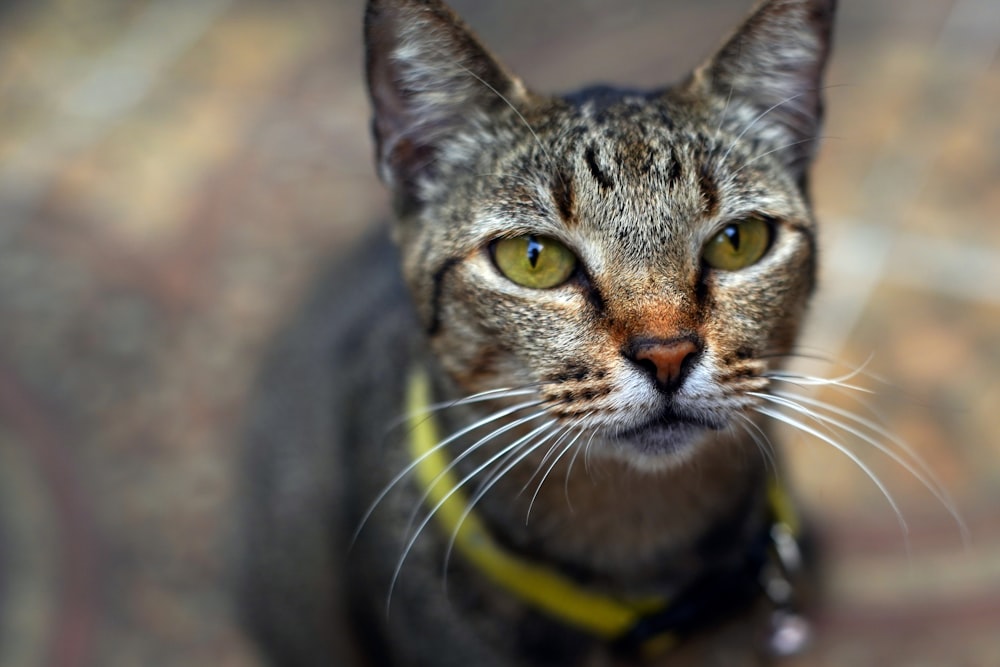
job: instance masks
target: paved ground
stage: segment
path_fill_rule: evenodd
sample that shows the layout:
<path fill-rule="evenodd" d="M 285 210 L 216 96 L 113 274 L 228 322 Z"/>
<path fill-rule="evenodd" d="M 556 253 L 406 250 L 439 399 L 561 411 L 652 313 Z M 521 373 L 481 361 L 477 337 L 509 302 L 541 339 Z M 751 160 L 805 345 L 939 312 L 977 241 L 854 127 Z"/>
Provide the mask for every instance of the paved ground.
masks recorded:
<path fill-rule="evenodd" d="M 5 667 L 255 665 L 257 660 L 234 627 L 224 589 L 223 541 L 231 519 L 235 428 L 261 348 L 328 256 L 386 211 L 385 197 L 372 174 L 360 75 L 360 0 L 318 3 L 214 0 L 72 2 L 51 0 L 0 5 L 0 620 L 0 663 Z M 815 178 L 817 207 L 825 226 L 824 279 L 806 346 L 885 379 L 858 378 L 873 391 L 863 406 L 920 454 L 953 494 L 973 534 L 967 549 L 951 516 L 911 475 L 861 442 L 850 443 L 886 484 L 909 524 L 909 540 L 874 484 L 843 456 L 808 438 L 788 437 L 796 482 L 820 519 L 832 545 L 831 605 L 820 622 L 822 654 L 809 665 L 999 665 L 1000 656 L 1000 321 L 1000 7 L 995 0 L 844 0 L 829 94 L 828 140 Z M 709 51 L 747 5 L 741 0 L 578 0 L 562 2 L 456 0 L 470 21 L 511 65 L 539 88 L 568 88 L 597 78 L 651 85 L 674 78 Z M 830 391 L 817 398 L 850 407 L 852 399 Z"/>

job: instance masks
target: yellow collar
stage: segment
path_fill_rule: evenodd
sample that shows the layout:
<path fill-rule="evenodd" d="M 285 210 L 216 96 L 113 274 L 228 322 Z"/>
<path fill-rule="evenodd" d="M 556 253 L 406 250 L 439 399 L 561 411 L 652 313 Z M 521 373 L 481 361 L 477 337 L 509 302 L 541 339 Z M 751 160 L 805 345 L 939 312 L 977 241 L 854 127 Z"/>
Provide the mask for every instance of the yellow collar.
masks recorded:
<path fill-rule="evenodd" d="M 429 506 L 438 507 L 435 516 L 445 534 L 455 535 L 454 548 L 492 581 L 529 605 L 553 618 L 610 642 L 616 642 L 629 635 L 647 619 L 670 609 L 671 601 L 665 598 L 649 598 L 641 600 L 625 600 L 587 590 L 558 572 L 509 552 L 499 545 L 476 513 L 467 511 L 468 499 L 456 487 L 457 481 L 449 468 L 450 460 L 441 449 L 434 448 L 441 441 L 437 425 L 427 412 L 432 399 L 427 373 L 418 371 L 411 374 L 407 395 L 407 412 L 409 416 L 410 452 L 415 464 L 415 475 L 418 482 L 426 491 Z M 788 496 L 780 485 L 772 481 L 768 493 L 773 515 L 772 533 L 779 529 L 787 536 L 794 536 L 798 529 L 798 520 Z M 678 640 L 677 632 L 670 630 L 643 634 L 639 648 L 642 654 L 658 654 L 672 647 Z"/>

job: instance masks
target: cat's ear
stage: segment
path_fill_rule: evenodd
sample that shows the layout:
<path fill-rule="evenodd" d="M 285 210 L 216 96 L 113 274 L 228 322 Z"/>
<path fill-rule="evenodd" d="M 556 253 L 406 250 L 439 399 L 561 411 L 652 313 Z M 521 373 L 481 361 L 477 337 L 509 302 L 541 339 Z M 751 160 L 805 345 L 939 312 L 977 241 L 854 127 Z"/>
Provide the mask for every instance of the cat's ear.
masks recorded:
<path fill-rule="evenodd" d="M 778 129 L 786 134 L 788 145 L 781 152 L 795 168 L 804 169 L 813 156 L 823 117 L 822 82 L 831 42 L 836 0 L 763 0 L 711 60 L 698 70 L 695 80 L 710 87 L 711 93 L 735 104 L 748 102 L 759 114 L 754 116 L 757 130 Z"/>
<path fill-rule="evenodd" d="M 373 128 L 379 173 L 384 182 L 405 198 L 415 197 L 419 180 L 432 176 L 444 142 L 456 134 L 474 127 L 476 122 L 491 110 L 510 103 L 515 104 L 527 94 L 521 82 L 505 70 L 485 49 L 457 15 L 439 0 L 369 0 L 365 18 L 367 80 L 374 109 Z"/>

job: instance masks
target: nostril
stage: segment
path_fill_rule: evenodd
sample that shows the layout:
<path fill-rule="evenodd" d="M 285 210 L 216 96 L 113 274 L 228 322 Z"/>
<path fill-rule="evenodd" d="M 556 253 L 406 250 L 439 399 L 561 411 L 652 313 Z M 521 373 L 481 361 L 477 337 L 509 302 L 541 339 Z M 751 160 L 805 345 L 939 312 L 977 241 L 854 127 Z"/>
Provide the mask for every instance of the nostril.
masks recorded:
<path fill-rule="evenodd" d="M 641 368 L 651 375 L 662 389 L 675 389 L 684 377 L 700 348 L 695 341 L 687 338 L 669 340 L 651 339 L 640 340 L 633 343 L 627 356 Z"/>
<path fill-rule="evenodd" d="M 654 377 L 658 375 L 659 371 L 655 362 L 648 358 L 644 358 L 636 357 L 634 360 L 637 365 Z"/>

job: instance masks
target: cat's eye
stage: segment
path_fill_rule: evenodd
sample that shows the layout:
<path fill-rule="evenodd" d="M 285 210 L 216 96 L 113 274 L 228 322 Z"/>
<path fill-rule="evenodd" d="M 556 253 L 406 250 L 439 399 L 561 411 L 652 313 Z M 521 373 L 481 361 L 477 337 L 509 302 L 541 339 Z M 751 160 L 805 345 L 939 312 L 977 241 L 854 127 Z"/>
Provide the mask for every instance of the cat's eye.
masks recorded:
<path fill-rule="evenodd" d="M 713 237 L 703 249 L 702 257 L 706 264 L 712 268 L 727 271 L 735 271 L 748 267 L 761 259 L 771 243 L 772 227 L 764 218 L 754 216 L 728 225 Z"/>
<path fill-rule="evenodd" d="M 577 263 L 577 258 L 566 246 L 552 238 L 532 235 L 526 235 L 498 240 L 491 246 L 494 262 L 503 275 L 513 282 L 529 288 L 544 289 L 556 287 L 567 281 L 574 273 Z"/>

